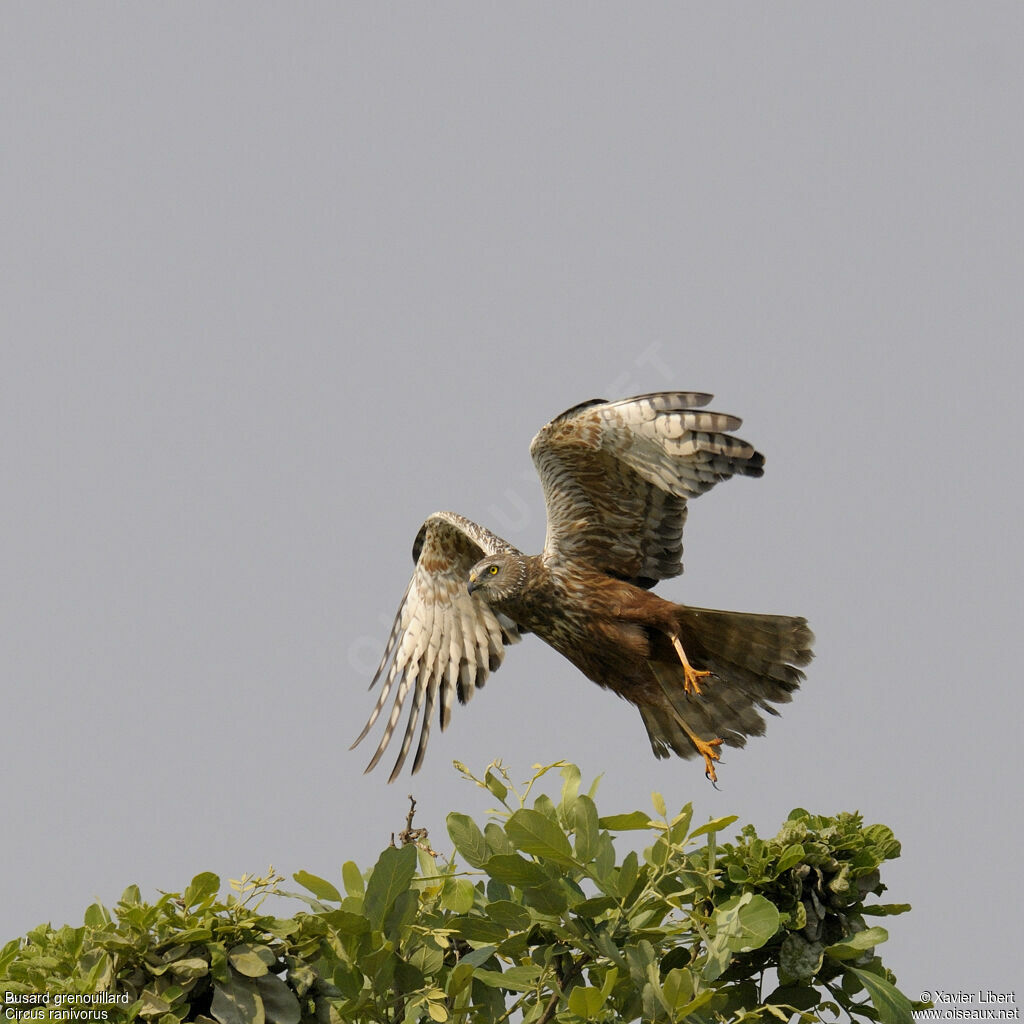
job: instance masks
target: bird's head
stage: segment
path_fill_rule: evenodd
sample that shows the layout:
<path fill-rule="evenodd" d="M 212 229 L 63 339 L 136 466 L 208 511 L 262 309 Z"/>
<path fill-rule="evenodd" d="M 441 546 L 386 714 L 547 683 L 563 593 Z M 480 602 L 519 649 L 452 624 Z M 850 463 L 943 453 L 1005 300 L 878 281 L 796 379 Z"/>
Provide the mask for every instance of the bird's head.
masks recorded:
<path fill-rule="evenodd" d="M 517 596 L 525 583 L 526 567 L 524 558 L 520 555 L 512 553 L 501 553 L 488 556 L 478 562 L 470 571 L 467 583 L 469 594 L 478 594 L 490 604 L 496 604 Z"/>

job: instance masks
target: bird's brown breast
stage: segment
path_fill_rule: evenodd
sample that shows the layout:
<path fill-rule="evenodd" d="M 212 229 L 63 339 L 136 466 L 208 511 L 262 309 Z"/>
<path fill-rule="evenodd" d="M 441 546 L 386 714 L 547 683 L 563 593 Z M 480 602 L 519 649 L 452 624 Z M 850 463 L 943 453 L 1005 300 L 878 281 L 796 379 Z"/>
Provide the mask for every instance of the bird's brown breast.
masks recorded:
<path fill-rule="evenodd" d="M 526 582 L 515 599 L 501 604 L 500 609 L 563 655 L 591 680 L 624 694 L 639 674 L 646 675 L 644 667 L 651 650 L 651 629 L 656 628 L 672 605 L 646 591 L 586 567 L 549 565 L 538 557 L 528 560 Z"/>

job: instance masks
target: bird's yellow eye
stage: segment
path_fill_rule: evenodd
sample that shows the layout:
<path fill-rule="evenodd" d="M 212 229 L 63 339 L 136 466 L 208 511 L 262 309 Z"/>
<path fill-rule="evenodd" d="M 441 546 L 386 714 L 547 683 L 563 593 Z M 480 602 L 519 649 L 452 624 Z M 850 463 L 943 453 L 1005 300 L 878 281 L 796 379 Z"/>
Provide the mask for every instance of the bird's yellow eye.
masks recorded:
<path fill-rule="evenodd" d="M 489 575 L 494 575 L 498 573 L 498 567 L 494 565 L 488 568 Z"/>

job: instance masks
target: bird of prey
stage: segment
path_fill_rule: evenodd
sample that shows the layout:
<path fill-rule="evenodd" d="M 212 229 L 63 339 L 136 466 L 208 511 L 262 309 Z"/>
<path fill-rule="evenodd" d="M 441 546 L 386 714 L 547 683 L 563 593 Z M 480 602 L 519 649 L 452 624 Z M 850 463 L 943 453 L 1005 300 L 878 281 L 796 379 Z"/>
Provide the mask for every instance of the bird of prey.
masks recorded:
<path fill-rule="evenodd" d="M 404 706 L 410 704 L 407 725 L 389 782 L 399 775 L 422 719 L 412 771 L 420 770 L 436 705 L 442 730 L 449 724 L 454 698 L 465 704 L 503 662 L 506 647 L 532 632 L 573 663 L 586 677 L 637 706 L 656 756 L 703 757 L 706 776 L 714 783 L 720 745 L 739 747 L 766 728 L 759 710 L 778 715 L 773 705 L 788 702 L 804 677 L 801 667 L 811 661 L 813 636 L 804 618 L 719 611 L 672 603 L 650 592 L 656 582 L 681 574 L 682 536 L 688 501 L 735 474 L 761 477 L 765 458 L 748 443 L 726 432 L 740 428 L 741 419 L 703 409 L 713 396 L 694 392 L 659 392 L 613 401 L 593 399 L 562 412 L 538 432 L 529 448 L 544 490 L 548 524 L 542 553 L 529 556 L 466 517 L 443 511 L 431 515 L 419 529 L 412 551 L 415 566 L 371 687 L 383 678 L 380 697 L 354 747 L 366 736 L 394 692 L 393 704 L 381 740 L 366 770 L 375 768 L 395 732 Z"/>

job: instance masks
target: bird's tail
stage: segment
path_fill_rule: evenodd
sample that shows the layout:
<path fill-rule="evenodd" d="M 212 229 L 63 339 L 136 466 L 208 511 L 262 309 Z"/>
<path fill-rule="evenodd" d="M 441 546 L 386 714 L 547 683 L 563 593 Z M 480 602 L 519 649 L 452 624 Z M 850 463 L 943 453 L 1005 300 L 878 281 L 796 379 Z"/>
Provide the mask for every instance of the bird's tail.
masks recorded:
<path fill-rule="evenodd" d="M 805 618 L 732 612 L 676 605 L 674 613 L 678 639 L 692 668 L 711 675 L 699 679 L 700 693 L 686 692 L 684 665 L 670 643 L 659 645 L 650 666 L 668 705 L 647 705 L 640 708 L 656 756 L 667 757 L 670 748 L 685 758 L 696 752 L 678 722 L 680 715 L 703 740 L 719 736 L 727 746 L 744 746 L 747 736 L 764 734 L 765 726 L 760 710 L 777 716 L 775 705 L 789 702 L 805 676 L 801 669 L 811 661 L 814 638 Z"/>

